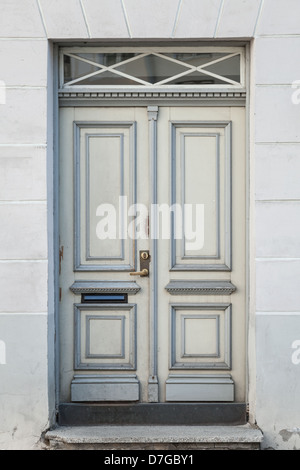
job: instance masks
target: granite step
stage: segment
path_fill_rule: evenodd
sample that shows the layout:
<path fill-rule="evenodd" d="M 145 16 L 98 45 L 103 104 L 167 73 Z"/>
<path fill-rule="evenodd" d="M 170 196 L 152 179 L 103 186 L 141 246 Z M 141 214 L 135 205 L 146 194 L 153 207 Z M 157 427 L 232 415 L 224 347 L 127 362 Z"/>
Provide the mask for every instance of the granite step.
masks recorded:
<path fill-rule="evenodd" d="M 263 437 L 262 432 L 256 427 L 249 424 L 241 426 L 127 426 L 59 426 L 47 432 L 44 439 L 50 450 L 163 450 L 243 450 L 259 450 Z"/>

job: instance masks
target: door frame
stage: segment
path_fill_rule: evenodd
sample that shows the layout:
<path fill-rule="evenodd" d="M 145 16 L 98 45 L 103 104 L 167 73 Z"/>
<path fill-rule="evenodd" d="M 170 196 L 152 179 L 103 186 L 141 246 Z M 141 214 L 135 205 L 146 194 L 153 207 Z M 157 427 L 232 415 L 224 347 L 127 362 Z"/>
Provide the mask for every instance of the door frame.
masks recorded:
<path fill-rule="evenodd" d="M 208 91 L 201 98 L 192 96 L 169 97 L 160 101 L 160 97 L 153 96 L 149 98 L 140 97 L 124 99 L 105 96 L 99 99 L 86 101 L 79 97 L 72 99 L 72 106 L 130 106 L 153 106 L 152 133 L 156 133 L 155 112 L 155 106 L 244 106 L 246 115 L 246 272 L 246 359 L 245 369 L 246 375 L 246 390 L 247 418 L 251 422 L 255 422 L 255 262 L 254 215 L 255 189 L 253 184 L 254 166 L 249 158 L 252 151 L 252 127 L 251 112 L 253 107 L 250 82 L 251 50 L 250 43 L 240 42 L 236 46 L 245 48 L 245 64 L 246 68 L 245 79 L 245 92 L 223 98 Z M 59 192 L 59 111 L 61 106 L 70 105 L 69 98 L 63 95 L 59 89 L 59 48 L 70 44 L 54 44 L 51 53 L 51 59 L 53 63 L 53 76 L 51 80 L 53 87 L 52 95 L 48 102 L 49 112 L 53 118 L 48 131 L 49 143 L 53 137 L 53 148 L 48 149 L 47 169 L 48 231 L 48 241 L 49 257 L 48 280 L 49 325 L 48 329 L 49 351 L 49 409 L 50 423 L 55 424 L 60 406 L 60 360 L 59 333 L 58 321 L 60 292 L 59 285 L 59 277 L 60 263 L 63 257 L 59 242 L 59 205 L 60 201 Z M 224 408 L 220 416 L 213 407 L 213 404 L 180 405 L 181 419 L 186 424 L 193 423 L 193 418 L 199 422 L 203 416 L 207 418 L 210 412 L 212 422 L 218 423 L 235 422 L 241 424 L 245 416 L 245 410 L 236 403 L 228 404 L 231 408 L 230 413 Z M 61 419 L 66 418 L 70 423 L 70 410 L 60 409 Z M 148 405 L 148 410 L 156 404 L 139 405 L 141 412 L 141 420 L 145 420 L 145 413 L 141 409 Z M 166 424 L 170 416 L 162 413 L 161 408 L 157 416 L 162 416 L 162 424 Z M 152 197 L 154 202 L 157 189 L 153 180 L 152 189 Z M 84 421 L 82 411 L 77 408 L 79 421 Z M 152 163 L 156 172 L 155 149 L 153 154 Z M 211 46 L 223 46 L 227 43 L 213 42 Z M 156 361 L 153 355 L 152 360 L 152 368 L 155 372 Z M 154 399 L 157 388 L 154 379 L 153 386 Z M 193 47 L 206 45 L 206 43 L 193 43 Z M 150 248 L 154 257 L 156 250 L 155 245 Z M 145 48 L 151 47 L 151 42 L 145 42 Z M 108 405 L 107 410 L 107 416 L 111 415 Z M 171 409 L 172 404 L 163 404 Z M 155 297 L 152 310 L 155 311 Z M 151 318 L 156 322 L 154 313 Z M 172 43 L 172 47 L 176 48 L 176 44 Z M 230 41 L 230 46 L 236 44 Z M 118 47 L 125 47 L 124 43 Z M 131 419 L 127 416 L 127 423 Z M 153 344 L 156 338 L 152 338 Z"/>

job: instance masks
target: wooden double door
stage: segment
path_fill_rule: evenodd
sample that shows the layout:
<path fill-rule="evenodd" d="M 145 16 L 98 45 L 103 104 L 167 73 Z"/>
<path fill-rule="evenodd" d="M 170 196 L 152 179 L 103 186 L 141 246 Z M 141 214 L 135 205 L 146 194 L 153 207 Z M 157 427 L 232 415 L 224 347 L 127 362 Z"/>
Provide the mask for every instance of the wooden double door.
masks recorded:
<path fill-rule="evenodd" d="M 70 107 L 62 107 L 60 114 L 60 301 L 59 324 L 60 360 L 60 402 L 134 403 L 175 402 L 244 402 L 246 398 L 246 334 L 245 255 L 246 225 L 245 206 L 245 111 L 243 107 L 155 107 Z"/>

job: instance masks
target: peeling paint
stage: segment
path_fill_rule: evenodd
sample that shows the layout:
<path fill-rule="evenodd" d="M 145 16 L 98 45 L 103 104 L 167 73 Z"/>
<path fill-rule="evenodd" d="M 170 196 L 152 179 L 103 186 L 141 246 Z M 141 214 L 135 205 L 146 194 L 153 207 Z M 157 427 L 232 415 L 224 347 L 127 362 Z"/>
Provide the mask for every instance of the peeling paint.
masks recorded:
<path fill-rule="evenodd" d="M 293 433 L 292 433 L 289 431 L 285 430 L 281 430 L 279 434 L 280 434 L 284 442 L 290 441 L 289 440 L 291 437 Z"/>
<path fill-rule="evenodd" d="M 298 435 L 300 438 L 300 428 L 295 428 L 290 430 L 284 429 L 279 432 L 284 442 L 288 442 L 292 436 Z"/>

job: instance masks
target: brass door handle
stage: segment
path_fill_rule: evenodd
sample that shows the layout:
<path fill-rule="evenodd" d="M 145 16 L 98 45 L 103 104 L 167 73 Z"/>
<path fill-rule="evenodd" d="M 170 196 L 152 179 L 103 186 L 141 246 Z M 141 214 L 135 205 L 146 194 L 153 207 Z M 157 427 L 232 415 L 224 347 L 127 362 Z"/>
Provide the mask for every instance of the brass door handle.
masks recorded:
<path fill-rule="evenodd" d="M 130 272 L 130 276 L 131 275 L 133 276 L 138 275 L 142 277 L 148 277 L 149 275 L 149 270 L 145 268 L 140 271 L 134 272 Z"/>
<path fill-rule="evenodd" d="M 149 265 L 151 257 L 150 256 L 149 251 L 144 250 L 139 252 L 140 270 L 141 271 L 131 272 L 130 271 L 130 275 L 133 276 L 149 277 Z"/>

